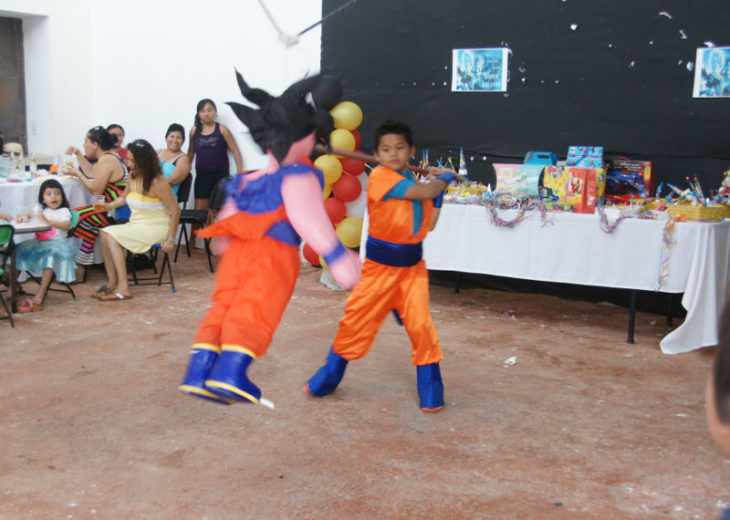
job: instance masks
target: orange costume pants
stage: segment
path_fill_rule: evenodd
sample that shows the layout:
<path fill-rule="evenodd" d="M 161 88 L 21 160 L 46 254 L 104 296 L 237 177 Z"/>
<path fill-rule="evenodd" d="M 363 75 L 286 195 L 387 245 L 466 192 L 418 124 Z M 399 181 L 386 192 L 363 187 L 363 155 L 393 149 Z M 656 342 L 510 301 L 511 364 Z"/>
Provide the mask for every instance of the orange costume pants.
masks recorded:
<path fill-rule="evenodd" d="M 429 301 L 428 273 L 423 260 L 411 267 L 396 267 L 383 265 L 366 259 L 362 271 L 362 279 L 352 292 L 345 305 L 345 316 L 340 320 L 339 329 L 332 348 L 335 353 L 348 360 L 358 359 L 367 355 L 384 320 L 394 308 L 399 313 L 412 344 L 412 364 L 417 366 L 440 362 L 443 358 L 436 329 L 430 316 Z"/>
<path fill-rule="evenodd" d="M 299 252 L 297 248 L 268 237 L 255 240 L 250 240 L 234 237 L 218 265 L 211 307 L 200 324 L 195 336 L 195 343 L 217 346 L 230 345 L 245 347 L 259 357 L 265 354 L 293 292 L 300 267 Z"/>

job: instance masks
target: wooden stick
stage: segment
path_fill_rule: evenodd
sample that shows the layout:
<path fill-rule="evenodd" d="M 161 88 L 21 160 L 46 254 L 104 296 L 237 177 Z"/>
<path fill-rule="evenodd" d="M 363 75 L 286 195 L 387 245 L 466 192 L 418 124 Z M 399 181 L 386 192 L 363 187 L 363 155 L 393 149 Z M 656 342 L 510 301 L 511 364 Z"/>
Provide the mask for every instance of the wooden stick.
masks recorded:
<path fill-rule="evenodd" d="M 380 163 L 374 156 L 358 152 L 342 150 L 335 148 L 329 148 L 321 144 L 317 144 L 314 148 L 317 152 L 324 154 L 334 154 L 375 164 Z M 420 167 L 408 165 L 408 169 L 414 172 L 424 174 L 428 174 L 428 170 Z"/>

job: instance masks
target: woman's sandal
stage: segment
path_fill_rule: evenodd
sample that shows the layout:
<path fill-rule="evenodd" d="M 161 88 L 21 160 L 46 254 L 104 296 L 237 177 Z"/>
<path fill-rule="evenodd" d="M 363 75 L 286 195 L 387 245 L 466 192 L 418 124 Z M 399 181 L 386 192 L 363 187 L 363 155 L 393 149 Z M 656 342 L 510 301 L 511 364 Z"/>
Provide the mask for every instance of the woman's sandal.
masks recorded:
<path fill-rule="evenodd" d="M 104 301 L 116 301 L 127 300 L 132 299 L 132 295 L 126 296 L 121 293 L 116 288 L 105 294 L 102 294 L 99 298 L 99 300 Z"/>
<path fill-rule="evenodd" d="M 106 285 L 105 284 L 101 286 L 91 295 L 94 298 L 99 299 L 103 296 L 110 293 L 114 292 L 117 288 L 110 288 Z"/>
<path fill-rule="evenodd" d="M 30 298 L 24 298 L 18 307 L 18 313 L 27 313 L 38 312 L 43 310 L 42 304 L 38 304 L 33 302 Z"/>

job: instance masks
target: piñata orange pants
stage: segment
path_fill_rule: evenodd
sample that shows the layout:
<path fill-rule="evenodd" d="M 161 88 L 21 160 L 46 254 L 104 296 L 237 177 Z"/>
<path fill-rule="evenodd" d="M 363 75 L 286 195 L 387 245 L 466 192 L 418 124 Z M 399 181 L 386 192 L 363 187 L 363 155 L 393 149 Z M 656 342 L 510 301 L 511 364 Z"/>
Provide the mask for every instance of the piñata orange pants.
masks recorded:
<path fill-rule="evenodd" d="M 268 237 L 257 240 L 248 240 L 233 238 L 228 249 L 221 258 L 218 266 L 211 307 L 200 324 L 194 339 L 196 344 L 200 343 L 220 346 L 225 344 L 245 347 L 259 357 L 265 354 L 293 292 L 300 267 L 299 252 L 297 248 Z"/>
<path fill-rule="evenodd" d="M 430 314 L 429 301 L 428 273 L 423 259 L 413 267 L 398 267 L 388 266 L 366 260 L 363 266 L 361 282 L 355 287 L 347 301 L 345 308 L 345 316 L 340 320 L 339 329 L 333 344 L 333 351 L 347 360 L 362 358 L 369 352 L 376 335 L 384 320 L 393 309 L 398 311 L 412 344 L 412 364 L 417 366 L 440 362 L 443 358 L 437 333 Z"/>

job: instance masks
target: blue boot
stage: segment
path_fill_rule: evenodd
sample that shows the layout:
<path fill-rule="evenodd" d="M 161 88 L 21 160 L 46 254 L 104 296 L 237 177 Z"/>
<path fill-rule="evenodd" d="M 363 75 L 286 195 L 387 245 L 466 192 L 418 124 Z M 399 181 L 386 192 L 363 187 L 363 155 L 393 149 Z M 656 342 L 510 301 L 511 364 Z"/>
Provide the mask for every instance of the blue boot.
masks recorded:
<path fill-rule="evenodd" d="M 313 396 L 322 397 L 334 391 L 343 378 L 348 361 L 336 353 L 331 349 L 327 357 L 326 362 L 307 383 L 308 390 Z"/>
<path fill-rule="evenodd" d="M 417 366 L 417 384 L 421 410 L 427 412 L 438 412 L 444 407 L 444 392 L 439 363 L 433 363 L 427 365 Z"/>
<path fill-rule="evenodd" d="M 211 345 L 195 344 L 190 353 L 190 359 L 186 375 L 182 383 L 178 388 L 183 392 L 191 395 L 223 404 L 230 404 L 230 400 L 224 399 L 212 393 L 206 389 L 204 385 L 209 373 L 219 356 L 217 348 Z"/>
<path fill-rule="evenodd" d="M 250 364 L 256 357 L 252 351 L 236 345 L 224 345 L 218 359 L 205 382 L 205 387 L 220 398 L 238 401 L 246 401 L 258 403 L 261 396 L 261 390 L 248 379 L 246 372 Z"/>

